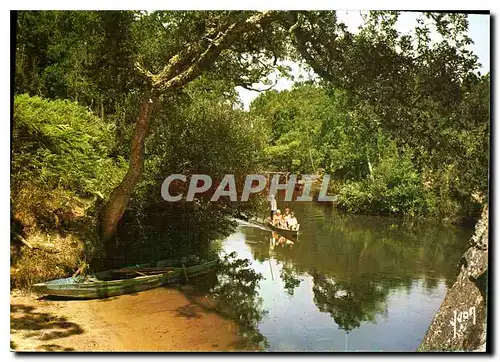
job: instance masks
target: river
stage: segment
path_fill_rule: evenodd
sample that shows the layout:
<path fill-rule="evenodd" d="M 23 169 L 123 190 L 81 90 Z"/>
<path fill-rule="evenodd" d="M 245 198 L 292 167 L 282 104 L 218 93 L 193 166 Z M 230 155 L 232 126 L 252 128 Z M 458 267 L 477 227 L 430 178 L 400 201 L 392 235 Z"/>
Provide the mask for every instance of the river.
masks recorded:
<path fill-rule="evenodd" d="M 219 269 L 186 285 L 173 285 L 101 300 L 81 301 L 47 301 L 28 296 L 11 295 L 11 347 L 20 350 L 69 350 L 116 351 L 229 350 L 303 351 L 415 351 L 419 345 L 455 276 L 458 264 L 472 231 L 438 223 L 407 221 L 397 218 L 340 214 L 336 209 L 309 202 L 288 204 L 292 208 L 301 224 L 299 240 L 293 244 L 274 245 L 271 231 L 245 222 L 240 222 L 234 233 L 213 245 L 222 258 Z"/>
<path fill-rule="evenodd" d="M 252 286 L 248 281 L 237 284 L 234 270 L 231 278 L 219 277 L 214 295 L 225 299 L 229 307 L 239 309 L 235 316 L 254 331 L 250 335 L 268 351 L 415 351 L 418 347 L 454 278 L 460 258 L 473 231 L 431 222 L 411 222 L 398 218 L 342 214 L 333 208 L 310 202 L 292 202 L 285 205 L 294 211 L 301 225 L 299 240 L 292 245 L 272 246 L 272 235 L 269 231 L 244 222 L 240 223 L 235 233 L 223 240 L 220 247 L 223 255 L 234 251 L 233 258 L 248 259 L 247 271 L 255 274 Z"/>

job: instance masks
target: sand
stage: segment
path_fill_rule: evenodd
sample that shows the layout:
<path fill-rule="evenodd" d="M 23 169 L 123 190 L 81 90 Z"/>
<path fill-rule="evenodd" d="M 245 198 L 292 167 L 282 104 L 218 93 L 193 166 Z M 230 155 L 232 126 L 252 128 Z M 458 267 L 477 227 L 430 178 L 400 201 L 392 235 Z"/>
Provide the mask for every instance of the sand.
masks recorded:
<path fill-rule="evenodd" d="M 159 288 L 143 292 L 99 300 L 77 301 L 70 301 L 37 299 L 37 296 L 16 291 L 11 292 L 11 349 L 18 351 L 225 351 L 252 350 L 239 335 L 237 325 L 232 321 L 224 318 L 214 311 L 211 301 L 203 296 L 198 296 L 191 294 L 188 287 L 181 288 Z"/>

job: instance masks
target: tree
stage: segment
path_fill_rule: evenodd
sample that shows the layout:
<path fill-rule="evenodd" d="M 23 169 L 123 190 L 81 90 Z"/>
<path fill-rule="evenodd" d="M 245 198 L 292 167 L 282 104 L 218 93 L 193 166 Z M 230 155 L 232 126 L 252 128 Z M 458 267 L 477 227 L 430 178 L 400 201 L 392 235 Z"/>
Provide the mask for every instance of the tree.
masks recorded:
<path fill-rule="evenodd" d="M 154 130 L 145 141 L 144 171 L 117 229 L 116 237 L 120 246 L 113 251 L 113 261 L 124 264 L 148 262 L 152 260 L 179 257 L 184 255 L 203 254 L 210 248 L 213 240 L 224 238 L 234 231 L 235 223 L 228 216 L 238 215 L 242 212 L 248 215 L 253 214 L 260 204 L 260 197 L 252 195 L 248 202 L 230 201 L 228 197 L 221 197 L 216 203 L 210 200 L 220 180 L 227 174 L 234 174 L 239 196 L 247 174 L 254 174 L 260 171 L 259 156 L 265 143 L 262 134 L 261 120 L 251 117 L 249 113 L 234 107 L 232 102 L 237 96 L 231 83 L 223 79 L 212 80 L 207 74 L 202 76 L 179 91 L 170 100 L 171 107 L 158 109 L 152 122 Z M 209 174 L 213 181 L 211 191 L 196 195 L 194 202 L 187 202 L 185 198 L 191 174 Z M 180 173 L 187 176 L 187 182 L 172 185 L 173 193 L 183 192 L 184 196 L 178 203 L 166 202 L 160 195 L 161 186 L 167 175 Z"/>
<path fill-rule="evenodd" d="M 17 33 L 16 92 L 26 92 L 52 98 L 69 98 L 87 106 L 116 127 L 117 142 L 114 155 L 130 157 L 129 170 L 120 186 L 112 194 L 105 210 L 102 222 L 103 239 L 110 239 L 142 172 L 144 144 L 153 113 L 152 104 L 157 108 L 171 107 L 170 101 L 175 100 L 175 93 L 204 73 L 209 77 L 222 76 L 233 89 L 237 84 L 249 88 L 276 68 L 278 59 L 287 52 L 286 33 L 283 28 L 272 22 L 278 17 L 278 12 L 239 12 L 233 11 L 181 12 L 173 11 L 137 12 L 49 11 L 45 12 L 20 12 Z M 128 151 L 122 144 L 132 137 L 132 146 Z M 136 118 L 133 134 L 129 135 L 131 118 Z"/>
<path fill-rule="evenodd" d="M 320 161 L 314 144 L 322 121 L 332 109 L 329 105 L 327 93 L 322 88 L 312 84 L 296 84 L 292 90 L 279 92 L 269 91 L 260 95 L 251 105 L 251 113 L 264 119 L 267 124 L 269 136 L 269 144 L 264 151 L 264 161 L 274 169 L 293 172 L 314 173 L 316 168 L 320 166 Z"/>
<path fill-rule="evenodd" d="M 149 129 L 151 106 L 161 95 L 181 88 L 198 77 L 205 71 L 213 65 L 223 51 L 230 49 L 240 37 L 252 45 L 251 36 L 257 34 L 262 38 L 262 32 L 269 27 L 275 12 L 230 12 L 226 13 L 208 13 L 205 18 L 196 16 L 190 24 L 195 29 L 201 29 L 198 34 L 180 49 L 177 53 L 172 55 L 161 70 L 154 74 L 136 62 L 136 69 L 147 79 L 147 85 L 144 89 L 138 118 L 133 137 L 128 171 L 122 182 L 112 193 L 105 208 L 102 221 L 102 236 L 104 240 L 108 244 L 116 229 L 117 224 L 124 212 L 131 196 L 140 178 L 143 168 L 144 142 Z M 186 14 L 184 13 L 179 16 L 180 24 L 184 26 L 183 21 L 192 21 L 192 19 L 185 20 Z M 236 49 L 242 53 L 250 49 Z M 174 23 L 175 18 L 171 18 L 174 26 L 179 24 Z M 168 28 L 171 23 L 167 23 Z"/>
<path fill-rule="evenodd" d="M 467 28 L 466 18 L 459 14 L 427 14 L 443 37 L 442 42 L 430 44 L 429 25 L 423 22 L 416 27 L 414 35 L 401 35 L 396 32 L 394 26 L 398 14 L 393 12 L 371 12 L 359 34 L 353 34 L 338 20 L 334 11 L 307 11 L 277 12 L 228 11 L 80 12 L 55 11 L 51 12 L 19 12 L 16 72 L 16 91 L 56 98 L 69 98 L 89 107 L 108 122 L 114 124 L 117 139 L 114 155 L 129 158 L 129 169 L 123 181 L 111 195 L 102 218 L 102 236 L 108 245 L 142 174 L 145 142 L 150 130 L 156 132 L 150 125 L 166 109 L 171 109 L 180 90 L 203 75 L 207 80 L 224 79 L 226 89 L 239 85 L 251 89 L 252 84 L 262 80 L 274 70 L 285 71 L 279 64 L 279 59 L 305 60 L 323 80 L 317 98 L 325 98 L 325 90 L 345 108 L 333 117 L 327 116 L 320 123 L 307 116 L 307 107 L 296 107 L 289 98 L 288 115 L 279 115 L 284 120 L 301 112 L 301 129 L 286 130 L 286 122 L 277 122 L 274 130 L 284 138 L 273 139 L 275 151 L 292 150 L 287 164 L 276 167 L 291 167 L 301 171 L 321 165 L 342 174 L 347 165 L 355 170 L 356 177 L 365 176 L 367 165 L 375 163 L 378 144 L 370 137 L 382 130 L 401 147 L 411 147 L 415 166 L 445 192 L 457 192 L 464 201 L 474 192 L 485 194 L 485 165 L 487 161 L 488 106 L 484 99 L 490 76 L 480 77 L 473 74 L 478 59 L 464 48 L 471 42 L 463 33 Z M 339 157 L 358 144 L 363 150 L 343 164 Z M 319 100 L 313 108 L 319 115 L 332 109 Z M 356 127 L 358 140 L 349 143 L 348 136 Z M 463 167 L 473 161 L 475 173 L 469 172 Z M 432 173 L 445 163 L 447 172 Z M 331 146 L 343 139 L 342 150 Z M 330 147 L 321 147 L 322 140 L 328 140 Z M 451 160 L 449 155 L 458 155 L 464 158 Z M 123 146 L 131 141 L 131 148 Z"/>
<path fill-rule="evenodd" d="M 286 22 L 294 36 L 294 43 L 298 52 L 334 92 L 340 90 L 345 93 L 349 113 L 371 133 L 380 128 L 396 141 L 399 148 L 409 147 L 412 151 L 413 161 L 423 180 L 433 192 L 460 204 L 467 213 L 481 210 L 477 200 L 487 194 L 489 111 L 488 83 L 489 75 L 479 75 L 477 57 L 467 47 L 472 41 L 466 34 L 468 27 L 467 16 L 463 14 L 443 14 L 425 13 L 418 18 L 416 27 L 411 34 L 399 34 L 394 27 L 399 14 L 395 12 L 370 12 L 365 18 L 365 23 L 357 34 L 351 33 L 344 24 L 340 23 L 333 12 L 299 12 L 289 12 Z M 433 27 L 441 37 L 437 42 L 431 43 L 430 31 Z M 472 176 L 469 168 L 472 164 L 476 177 Z M 458 211 L 450 207 L 451 214 Z M 477 110 L 473 115 L 470 109 Z"/>

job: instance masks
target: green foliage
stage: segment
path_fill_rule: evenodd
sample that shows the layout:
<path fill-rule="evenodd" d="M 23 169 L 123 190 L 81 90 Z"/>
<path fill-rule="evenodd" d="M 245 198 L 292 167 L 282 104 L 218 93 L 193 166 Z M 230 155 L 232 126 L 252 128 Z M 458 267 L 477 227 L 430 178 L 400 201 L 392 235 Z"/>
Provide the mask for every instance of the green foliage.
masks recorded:
<path fill-rule="evenodd" d="M 155 202 L 159 199 L 159 187 L 167 175 L 174 173 L 181 173 L 187 175 L 198 173 L 210 175 L 214 181 L 221 178 L 226 174 L 236 174 L 237 186 L 241 191 L 241 181 L 247 174 L 259 171 L 262 166 L 259 158 L 266 141 L 263 137 L 264 127 L 262 119 L 254 117 L 243 111 L 232 106 L 230 91 L 234 91 L 230 84 L 206 78 L 202 78 L 194 82 L 181 93 L 177 95 L 172 107 L 159 109 L 155 132 L 146 143 L 147 152 L 144 181 L 139 187 L 138 194 L 145 195 L 138 198 Z M 227 207 L 232 207 L 232 203 L 225 203 Z"/>
<path fill-rule="evenodd" d="M 121 179 L 126 169 L 126 164 L 121 158 L 115 159 L 108 156 L 115 144 L 112 127 L 77 103 L 66 100 L 48 100 L 23 94 L 15 96 L 13 118 L 11 172 L 11 219 L 20 226 L 11 232 L 15 239 L 20 234 L 33 245 L 56 253 L 18 253 L 13 255 L 12 262 L 14 269 L 11 280 L 14 286 L 28 288 L 34 283 L 71 275 L 86 261 L 90 260 L 100 252 L 97 234 L 97 216 L 103 200 Z"/>
<path fill-rule="evenodd" d="M 267 126 L 270 144 L 263 150 L 264 162 L 274 169 L 294 172 L 311 173 L 320 165 L 320 154 L 314 144 L 320 130 L 322 120 L 331 116 L 335 110 L 332 106 L 325 90 L 317 85 L 305 83 L 295 86 L 292 90 L 279 92 L 271 91 L 262 94 L 252 103 L 250 114 L 263 118 Z"/>
<path fill-rule="evenodd" d="M 136 61 L 149 71 L 156 73 L 163 72 L 171 61 L 177 65 L 168 71 L 172 77 L 189 69 L 194 65 L 206 72 L 202 80 L 185 90 L 164 92 L 153 96 L 155 105 L 151 113 L 151 136 L 146 143 L 146 173 L 130 207 L 138 207 L 139 219 L 157 214 L 169 214 L 160 206 L 157 213 L 153 210 L 160 199 L 159 186 L 166 175 L 181 170 L 185 173 L 208 171 L 214 176 L 233 172 L 243 174 L 257 169 L 256 164 L 264 139 L 260 137 L 261 127 L 260 120 L 255 120 L 236 108 L 237 102 L 234 87 L 238 85 L 247 86 L 259 81 L 275 69 L 277 58 L 286 54 L 286 31 L 278 25 L 265 25 L 266 37 L 255 30 L 253 35 L 245 33 L 235 40 L 231 40 L 221 54 L 214 52 L 215 56 L 204 64 L 194 64 L 210 48 L 214 38 L 257 12 L 220 11 L 190 12 L 156 11 L 152 12 L 46 11 L 46 12 L 19 12 L 16 60 L 16 92 L 55 98 L 70 99 L 88 107 L 114 128 L 107 134 L 103 143 L 106 155 L 112 154 L 116 158 L 129 156 L 131 139 L 141 100 L 150 79 L 135 66 Z M 39 172 L 50 182 L 69 186 L 78 192 L 93 193 L 96 186 L 106 189 L 122 176 L 124 172 L 115 172 L 103 162 L 102 169 L 90 170 L 104 156 L 97 150 L 93 160 L 78 159 L 73 155 L 70 162 L 59 157 L 58 151 L 50 148 L 52 166 Z M 181 219 L 210 230 L 203 235 L 193 232 L 193 237 L 179 238 L 191 245 L 227 231 L 231 225 L 226 216 L 234 212 L 235 207 L 226 202 L 216 207 L 201 199 L 194 207 L 173 211 L 182 215 Z M 173 226 L 172 236 L 178 231 L 185 234 L 185 222 L 180 222 Z M 85 148 L 70 139 L 63 150 Z M 111 147 L 107 147 L 106 140 L 117 140 Z M 274 62 L 260 60 L 273 57 Z M 22 150 L 23 157 L 31 150 Z M 97 180 L 102 174 L 107 180 Z M 33 172 L 40 168 L 38 162 Z M 244 205 L 252 208 L 251 203 Z"/>
<path fill-rule="evenodd" d="M 124 174 L 124 163 L 122 159 L 114 160 L 108 156 L 114 144 L 112 129 L 100 119 L 78 104 L 65 100 L 48 101 L 38 97 L 31 97 L 25 94 L 15 97 L 14 110 L 12 161 L 11 169 L 13 189 L 23 182 L 37 183 L 42 184 L 49 188 L 61 187 L 83 196 L 94 195 L 107 195 Z"/>
<path fill-rule="evenodd" d="M 466 15 L 424 13 L 419 17 L 414 32 L 403 34 L 397 32 L 395 26 L 399 12 L 371 12 L 363 17 L 365 21 L 358 33 L 351 33 L 333 12 L 299 11 L 290 13 L 282 19 L 290 28 L 297 51 L 322 79 L 315 94 L 302 85 L 291 91 L 262 94 L 252 106 L 269 124 L 271 145 L 264 151 L 265 158 L 271 167 L 296 172 L 323 170 L 346 184 L 341 195 L 341 205 L 352 212 L 440 215 L 450 218 L 477 214 L 488 193 L 489 75 L 478 75 L 477 57 L 466 48 L 472 43 L 466 33 L 468 26 Z M 393 141 L 398 154 L 409 153 L 408 165 L 399 165 L 390 155 Z M 396 187 L 390 187 L 399 171 L 411 173 Z M 434 28 L 441 37 L 432 43 L 430 33 Z M 376 171 L 371 176 L 370 166 Z"/>
<path fill-rule="evenodd" d="M 339 206 L 351 212 L 358 213 L 380 214 L 384 215 L 397 214 L 410 216 L 431 215 L 435 212 L 436 205 L 432 192 L 424 188 L 419 174 L 412 161 L 412 156 L 410 150 L 403 150 L 400 155 L 394 141 L 384 153 L 380 161 L 373 169 L 373 175 L 360 181 L 349 181 L 340 189 L 339 200 Z"/>
<path fill-rule="evenodd" d="M 157 225 L 149 224 L 152 240 L 162 245 L 177 238 L 179 246 L 186 240 L 188 247 L 231 231 L 227 215 L 258 208 L 258 201 L 243 205 L 224 202 L 213 204 L 202 198 L 192 205 L 165 206 L 159 191 L 162 180 L 171 173 L 208 173 L 216 178 L 227 173 L 244 174 L 269 168 L 303 173 L 323 171 L 332 175 L 341 191 L 341 206 L 354 212 L 413 215 L 470 214 L 477 208 L 478 200 L 486 198 L 488 187 L 489 75 L 477 75 L 477 57 L 468 50 L 467 19 L 461 14 L 423 14 L 414 32 L 400 35 L 395 29 L 398 12 L 371 12 L 356 35 L 337 19 L 335 11 L 276 12 L 257 30 L 242 32 L 237 39 L 207 61 L 198 61 L 220 33 L 257 12 L 219 11 L 44 11 L 40 12 L 19 11 L 16 50 L 15 93 L 76 101 L 101 117 L 97 118 L 68 101 L 47 102 L 25 96 L 16 97 L 12 170 L 13 190 L 24 180 L 34 180 L 48 188 L 57 187 L 80 195 L 107 194 L 124 174 L 123 159 L 129 157 L 131 140 L 145 86 L 154 79 L 146 73 L 161 74 L 166 68 L 170 78 L 194 67 L 203 71 L 180 88 L 156 95 L 146 147 L 144 176 L 129 206 L 136 217 L 122 221 L 122 226 L 138 225 L 139 233 L 130 239 L 144 238 L 146 220 L 153 215 Z M 274 70 L 286 75 L 288 70 L 278 62 L 287 59 L 305 61 L 323 80 L 296 85 L 291 91 L 266 91 L 252 104 L 250 112 L 243 112 L 234 86 L 250 87 L 257 82 L 269 83 L 268 77 Z M 443 37 L 435 43 L 430 43 L 430 30 L 433 26 Z M 166 230 L 160 225 L 166 217 L 178 216 Z M 147 71 L 138 72 L 135 61 Z"/>
<path fill-rule="evenodd" d="M 232 202 L 226 197 L 221 197 L 217 203 L 209 201 L 214 191 L 205 195 L 196 195 L 195 202 L 182 201 L 170 203 L 162 199 L 160 189 L 165 178 L 172 174 L 185 174 L 188 179 L 181 189 L 185 198 L 191 174 L 209 174 L 215 184 L 226 174 L 236 174 L 236 185 L 240 195 L 246 174 L 258 172 L 262 166 L 258 161 L 266 140 L 262 136 L 263 125 L 262 120 L 232 106 L 228 99 L 234 91 L 230 83 L 202 77 L 180 92 L 163 101 L 171 106 L 159 107 L 154 124 L 155 131 L 147 141 L 144 175 L 135 192 L 129 205 L 130 210 L 125 216 L 118 231 L 118 236 L 121 241 L 121 257 L 129 262 L 136 262 L 138 255 L 145 259 L 177 256 L 206 252 L 211 242 L 224 237 L 234 230 L 234 223 L 228 218 L 241 212 L 252 214 L 260 205 L 260 199 L 252 196 L 248 202 Z"/>
<path fill-rule="evenodd" d="M 330 89 L 333 95 L 341 89 L 347 101 L 343 110 L 347 111 L 354 123 L 361 126 L 356 133 L 352 129 L 345 133 L 355 139 L 361 151 L 353 154 L 366 153 L 374 163 L 373 147 L 370 142 L 380 130 L 401 147 L 412 150 L 413 160 L 417 173 L 434 175 L 430 187 L 439 195 L 447 194 L 448 198 L 440 201 L 447 205 L 459 203 L 460 213 L 468 214 L 477 208 L 477 201 L 471 200 L 475 195 L 484 202 L 487 191 L 488 178 L 489 92 L 489 74 L 481 75 L 477 72 L 478 66 L 477 57 L 467 47 L 473 42 L 467 35 L 468 23 L 466 15 L 425 13 L 419 16 L 415 30 L 408 34 L 397 33 L 395 25 L 399 12 L 371 12 L 365 16 L 365 23 L 355 35 L 330 12 L 294 12 L 290 18 L 297 25 L 294 30 L 295 43 L 299 52 Z M 440 35 L 436 42 L 431 42 L 430 34 L 433 29 Z M 335 36 L 323 36 L 327 28 L 335 28 Z M 439 179 L 451 181 L 444 185 L 439 185 Z M 349 171 L 361 176 L 360 172 Z"/>
<path fill-rule="evenodd" d="M 125 157 L 129 155 L 130 129 L 137 116 L 142 92 L 140 91 L 143 83 L 132 67 L 137 56 L 138 35 L 133 26 L 135 12 L 128 11 L 19 11 L 17 24 L 15 90 L 16 94 L 26 93 L 50 99 L 69 99 L 87 107 L 109 123 L 115 126 L 116 143 L 114 153 Z"/>
<path fill-rule="evenodd" d="M 123 95 L 137 84 L 134 73 L 130 73 L 135 55 L 136 41 L 133 37 L 131 24 L 134 19 L 134 13 L 129 11 L 20 11 L 18 17 L 15 89 L 17 94 L 25 93 L 50 98 L 64 98 L 73 100 L 90 107 L 102 116 L 115 111 L 115 104 L 120 101 Z"/>
<path fill-rule="evenodd" d="M 475 213 L 480 209 L 480 202 L 470 196 L 475 195 L 479 198 L 487 194 L 488 166 L 488 117 L 488 76 L 480 77 L 472 76 L 462 85 L 468 89 L 456 111 L 450 115 L 454 119 L 441 119 L 432 133 L 431 128 L 421 133 L 395 134 L 378 119 L 376 107 L 368 103 L 361 107 L 351 105 L 348 97 L 349 91 L 333 89 L 326 84 L 296 84 L 292 90 L 279 92 L 271 91 L 262 94 L 251 104 L 251 114 L 264 119 L 270 143 L 263 151 L 263 161 L 271 168 L 306 173 L 322 170 L 333 177 L 336 187 L 332 192 L 340 192 L 339 205 L 350 212 L 415 216 L 420 215 L 439 215 L 452 220 Z M 431 112 L 421 113 L 419 117 L 435 117 Z M 413 123 L 417 123 L 422 119 L 418 118 Z M 424 148 L 424 142 L 429 142 Z"/>

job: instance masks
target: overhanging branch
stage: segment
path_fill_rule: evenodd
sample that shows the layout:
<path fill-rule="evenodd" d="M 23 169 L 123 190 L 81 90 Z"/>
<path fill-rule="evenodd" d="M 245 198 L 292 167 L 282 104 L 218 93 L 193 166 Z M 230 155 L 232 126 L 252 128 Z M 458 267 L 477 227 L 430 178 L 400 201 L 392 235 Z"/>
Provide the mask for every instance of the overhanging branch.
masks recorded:
<path fill-rule="evenodd" d="M 266 88 L 262 89 L 253 88 L 250 84 L 246 84 L 244 83 L 238 85 L 245 89 L 252 91 L 260 92 L 264 92 L 270 90 L 276 86 L 277 85 L 277 81 L 275 81 L 272 85 Z"/>
<path fill-rule="evenodd" d="M 300 16 L 301 14 L 297 12 L 290 12 L 287 18 L 287 22 L 289 27 L 289 32 L 295 37 L 297 49 L 301 55 L 312 68 L 316 73 L 326 80 L 331 80 L 331 75 L 318 63 L 314 57 L 310 52 L 308 44 L 309 43 L 314 46 L 312 39 L 303 31 L 302 26 L 302 20 Z"/>
<path fill-rule="evenodd" d="M 170 66 L 161 73 L 153 78 L 153 87 L 160 90 L 175 89 L 183 86 L 200 75 L 202 71 L 211 65 L 222 51 L 227 48 L 243 33 L 251 31 L 259 31 L 264 26 L 273 20 L 273 18 L 277 12 L 275 11 L 266 11 L 251 16 L 238 22 L 233 23 L 228 26 L 225 31 L 218 33 L 209 43 L 208 47 L 195 56 L 196 60 L 189 65 L 185 70 L 181 70 L 178 74 L 178 64 L 182 64 L 181 59 L 186 56 L 180 53 L 172 58 L 169 62 Z M 176 76 L 169 77 L 174 74 Z"/>

